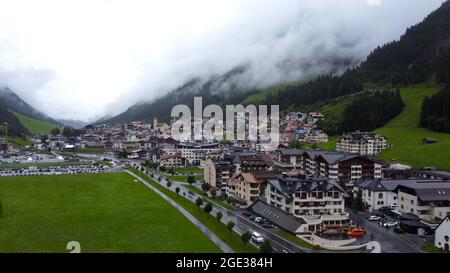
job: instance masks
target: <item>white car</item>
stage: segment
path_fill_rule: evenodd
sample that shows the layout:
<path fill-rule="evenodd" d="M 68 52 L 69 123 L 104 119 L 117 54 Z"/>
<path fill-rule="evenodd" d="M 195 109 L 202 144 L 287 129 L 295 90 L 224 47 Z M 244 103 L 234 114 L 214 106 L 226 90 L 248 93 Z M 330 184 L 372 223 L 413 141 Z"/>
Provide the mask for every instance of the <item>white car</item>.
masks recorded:
<path fill-rule="evenodd" d="M 387 228 L 396 227 L 398 226 L 398 222 L 385 222 L 383 225 L 383 227 Z"/>
<path fill-rule="evenodd" d="M 381 217 L 376 215 L 372 215 L 367 219 L 370 221 L 380 221 L 381 219 Z"/>
<path fill-rule="evenodd" d="M 264 242 L 264 238 L 258 233 L 257 232 L 253 232 L 252 235 L 252 240 L 257 243 L 262 243 Z"/>
<path fill-rule="evenodd" d="M 394 209 L 396 209 L 398 205 L 397 206 L 397 202 L 396 204 L 395 202 L 391 204 L 390 203 L 389 208 Z"/>

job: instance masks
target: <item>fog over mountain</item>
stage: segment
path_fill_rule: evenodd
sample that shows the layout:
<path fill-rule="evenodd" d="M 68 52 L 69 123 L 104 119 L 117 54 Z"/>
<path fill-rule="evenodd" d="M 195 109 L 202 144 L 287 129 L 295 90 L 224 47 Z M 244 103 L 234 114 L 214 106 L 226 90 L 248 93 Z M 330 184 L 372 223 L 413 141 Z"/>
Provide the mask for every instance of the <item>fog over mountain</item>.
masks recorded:
<path fill-rule="evenodd" d="M 255 88 L 261 88 L 279 83 L 307 79 L 322 73 L 328 73 L 337 60 L 347 60 L 346 66 L 360 61 L 377 46 L 398 38 L 406 28 L 419 22 L 433 10 L 439 7 L 443 0 L 250 0 L 166 0 L 162 1 L 134 0 L 129 1 L 109 0 L 96 1 L 80 0 L 75 1 L 53 0 L 0 0 L 0 86 L 7 86 L 25 100 L 39 110 L 56 119 L 92 121 L 103 116 L 117 114 L 136 102 L 150 101 L 180 86 L 193 78 L 207 78 L 225 73 L 234 67 L 245 65 L 248 69 L 241 84 Z"/>

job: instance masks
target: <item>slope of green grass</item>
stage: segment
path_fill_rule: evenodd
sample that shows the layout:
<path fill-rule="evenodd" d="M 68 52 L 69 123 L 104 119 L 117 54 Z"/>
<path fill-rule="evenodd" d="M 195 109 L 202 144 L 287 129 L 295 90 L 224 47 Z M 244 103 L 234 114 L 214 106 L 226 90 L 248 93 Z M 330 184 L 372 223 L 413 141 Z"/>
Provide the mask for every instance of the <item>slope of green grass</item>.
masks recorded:
<path fill-rule="evenodd" d="M 220 249 L 183 215 L 158 195 L 143 185 L 136 182 L 133 177 L 125 173 L 116 174 L 82 175 L 38 177 L 0 177 L 0 197 L 3 207 L 3 212 L 0 216 L 0 252 L 68 252 L 65 245 L 70 241 L 78 241 L 81 245 L 81 252 L 196 252 L 201 253 L 220 252 Z"/>
<path fill-rule="evenodd" d="M 419 128 L 421 106 L 424 98 L 433 94 L 439 90 L 438 86 L 433 83 L 425 83 L 410 87 L 401 89 L 402 98 L 406 104 L 404 111 L 385 126 L 375 131 L 386 136 L 393 147 L 379 154 L 381 158 L 398 162 L 416 167 L 421 167 L 434 166 L 440 169 L 450 170 L 450 134 L 434 132 L 425 128 Z M 436 139 L 438 143 L 430 145 L 422 144 L 423 137 L 431 137 Z"/>
<path fill-rule="evenodd" d="M 16 112 L 12 112 L 28 130 L 30 134 L 50 134 L 51 130 L 57 126 L 44 121 L 34 119 Z"/>

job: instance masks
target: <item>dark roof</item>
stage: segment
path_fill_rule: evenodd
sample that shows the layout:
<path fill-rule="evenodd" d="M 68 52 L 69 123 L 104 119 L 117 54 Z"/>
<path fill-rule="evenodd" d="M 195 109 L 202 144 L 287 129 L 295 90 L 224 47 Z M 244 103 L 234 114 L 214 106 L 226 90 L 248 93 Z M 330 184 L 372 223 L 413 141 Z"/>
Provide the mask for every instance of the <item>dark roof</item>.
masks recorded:
<path fill-rule="evenodd" d="M 267 182 L 277 189 L 280 194 L 284 195 L 288 199 L 292 198 L 294 193 L 300 189 L 310 192 L 318 188 L 320 188 L 326 192 L 334 188 L 338 189 L 345 194 L 347 193 L 345 191 L 335 180 L 322 177 L 307 177 L 304 179 L 295 178 L 291 177 L 284 177 L 286 178 L 273 179 L 269 179 Z"/>
<path fill-rule="evenodd" d="M 300 149 L 281 149 L 278 151 L 282 154 L 280 155 L 293 156 L 298 156 L 302 155 L 305 151 L 306 150 Z"/>
<path fill-rule="evenodd" d="M 414 180 L 407 184 L 402 184 L 397 186 L 396 189 L 397 190 L 401 187 L 410 189 L 414 190 L 418 198 L 422 201 L 450 201 L 450 181 L 443 180 Z"/>
<path fill-rule="evenodd" d="M 260 216 L 265 218 L 269 221 L 277 225 L 281 228 L 287 231 L 294 233 L 303 225 L 306 223 L 303 219 L 295 217 L 279 209 L 273 207 L 261 200 L 257 200 L 249 209 Z"/>
<path fill-rule="evenodd" d="M 422 228 L 430 228 L 430 226 L 423 223 L 419 220 L 401 220 L 401 224 L 413 227 Z"/>

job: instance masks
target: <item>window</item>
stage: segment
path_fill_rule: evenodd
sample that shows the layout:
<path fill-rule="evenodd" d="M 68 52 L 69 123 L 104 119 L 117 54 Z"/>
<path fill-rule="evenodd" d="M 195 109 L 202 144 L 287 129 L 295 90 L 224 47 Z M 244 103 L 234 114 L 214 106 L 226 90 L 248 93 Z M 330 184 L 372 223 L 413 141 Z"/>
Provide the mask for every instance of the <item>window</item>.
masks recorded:
<path fill-rule="evenodd" d="M 410 204 L 414 204 L 414 200 L 409 201 L 412 203 Z"/>
<path fill-rule="evenodd" d="M 383 193 L 379 193 L 378 198 L 381 199 L 383 198 Z"/>

